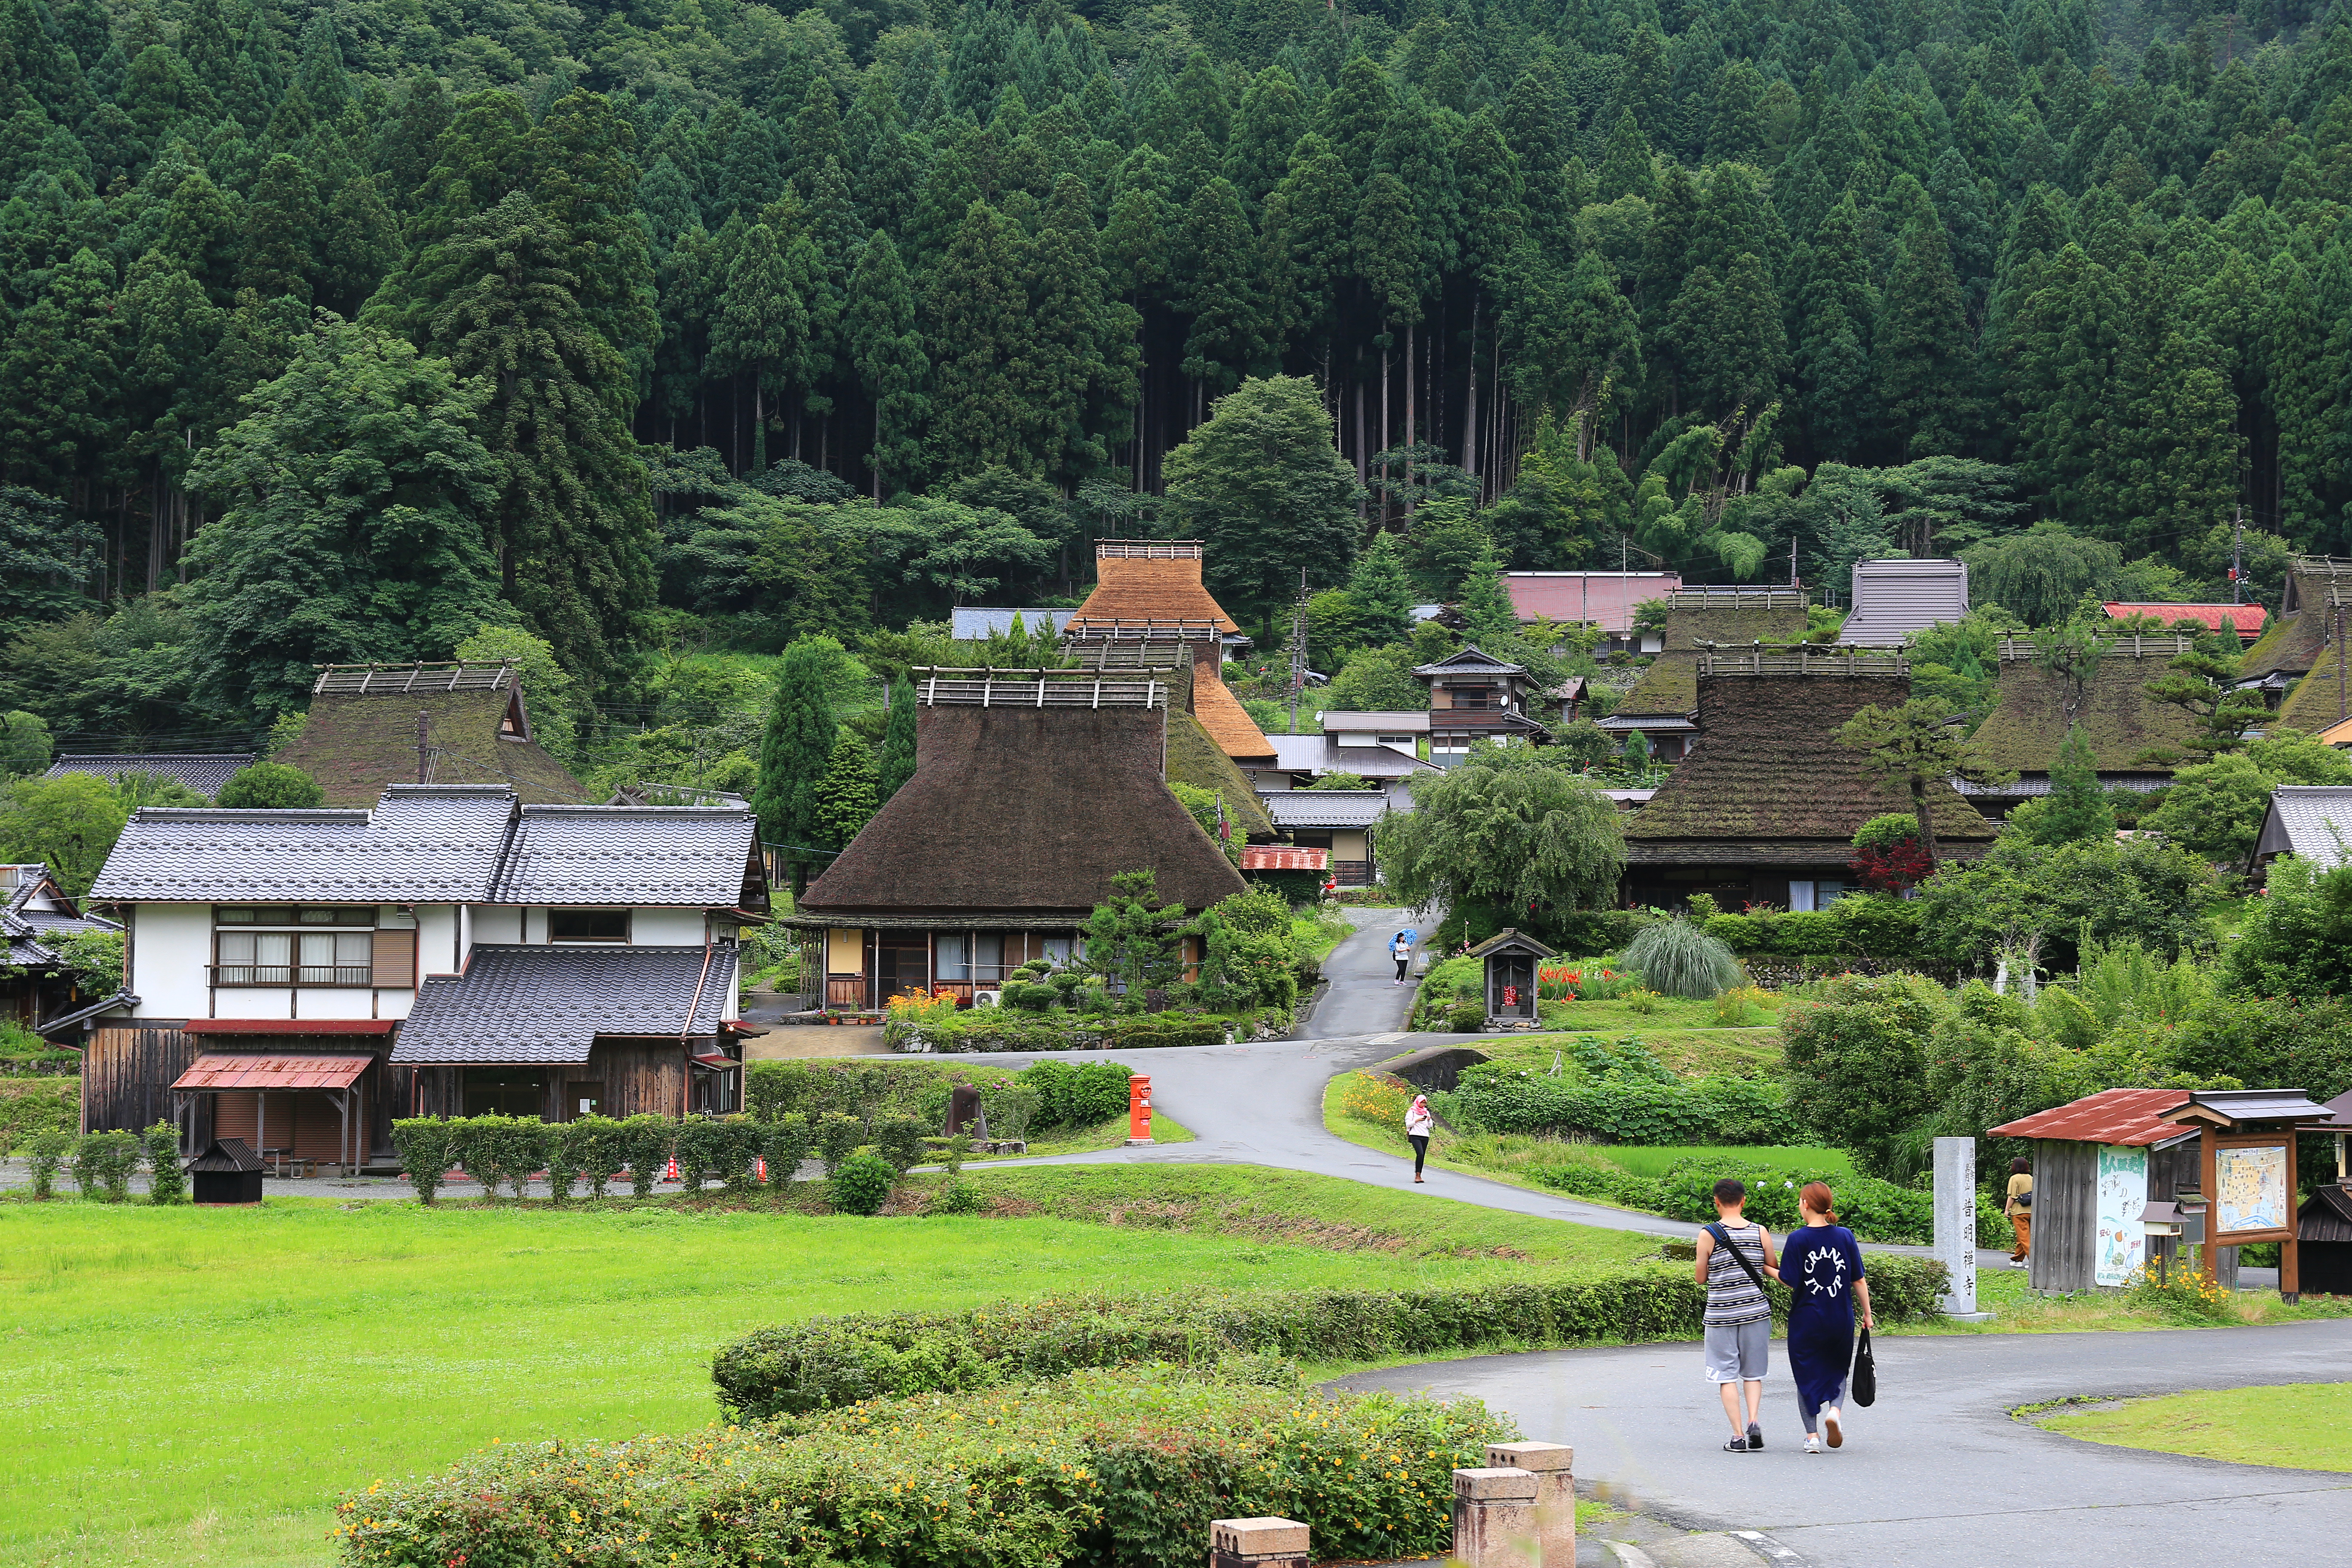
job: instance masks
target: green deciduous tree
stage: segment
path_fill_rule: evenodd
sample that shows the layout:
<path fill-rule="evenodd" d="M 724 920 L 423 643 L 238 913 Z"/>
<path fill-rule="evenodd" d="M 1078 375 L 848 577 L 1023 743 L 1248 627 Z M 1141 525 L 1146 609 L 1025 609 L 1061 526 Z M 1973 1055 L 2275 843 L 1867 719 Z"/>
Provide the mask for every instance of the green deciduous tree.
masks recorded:
<path fill-rule="evenodd" d="M 1933 699 L 1914 699 L 1895 708 L 1872 704 L 1862 709 L 1836 732 L 1841 743 L 1861 753 L 1872 772 L 1908 791 L 1922 845 L 1931 862 L 1938 858 L 1930 794 L 1954 776 L 1988 784 L 2005 776 L 1979 763 L 1964 730 L 1953 722 L 1957 715 L 1948 703 Z"/>
<path fill-rule="evenodd" d="M 1577 771 L 1571 759 L 1552 755 L 1549 748 L 1481 746 L 1442 777 L 1415 784 L 1415 811 L 1384 816 L 1376 831 L 1378 852 L 1391 884 L 1409 905 L 1438 904 L 1456 912 L 1476 906 L 1497 912 L 1500 923 L 1541 926 L 1541 913 L 1604 907 L 1612 902 L 1624 859 L 1622 826 L 1612 803 Z"/>
<path fill-rule="evenodd" d="M 483 531 L 499 490 L 499 468 L 478 434 L 491 391 L 485 379 L 459 380 L 447 365 L 377 330 L 323 317 L 285 374 L 254 391 L 246 418 L 204 452 L 190 473 L 191 489 L 217 501 L 219 516 L 191 542 L 188 605 L 199 686 L 226 708 L 289 712 L 307 700 L 318 664 L 402 659 L 446 650 L 486 622 L 509 619 Z"/>
<path fill-rule="evenodd" d="M 54 779 L 20 778 L 0 795 L 0 854 L 12 862 L 43 862 L 68 893 L 78 897 L 88 892 L 127 819 L 116 791 L 100 776 L 73 773 Z"/>
<path fill-rule="evenodd" d="M 292 766 L 270 762 L 258 762 L 236 772 L 222 787 L 214 804 L 227 808 L 295 808 L 316 807 L 324 805 L 324 791 L 312 776 Z"/>

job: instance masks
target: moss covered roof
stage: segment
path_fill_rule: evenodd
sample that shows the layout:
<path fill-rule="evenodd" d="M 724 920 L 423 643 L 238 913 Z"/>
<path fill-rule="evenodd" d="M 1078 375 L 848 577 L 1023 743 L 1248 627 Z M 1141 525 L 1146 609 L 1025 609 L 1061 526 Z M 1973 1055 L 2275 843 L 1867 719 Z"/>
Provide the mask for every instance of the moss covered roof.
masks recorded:
<path fill-rule="evenodd" d="M 425 713 L 429 753 L 426 784 L 509 785 L 524 805 L 577 805 L 593 803 L 588 791 L 563 765 L 534 742 L 509 731 L 510 715 L 526 732 L 529 722 L 522 692 L 518 688 L 346 695 L 325 690 L 313 698 L 299 737 L 274 759 L 308 773 L 321 785 L 329 807 L 373 807 L 389 784 L 418 783 L 417 719 Z"/>
<path fill-rule="evenodd" d="M 1652 858 L 1677 842 L 1696 841 L 1752 846 L 1843 845 L 1873 816 L 1911 809 L 1906 790 L 1874 775 L 1860 754 L 1836 741 L 1835 731 L 1865 705 L 1899 705 L 1910 696 L 1908 679 L 1817 676 L 1706 676 L 1697 679 L 1699 738 L 1695 751 L 1627 823 L 1626 835 L 1636 859 Z M 1940 783 L 1929 795 L 1937 837 L 1959 843 L 1989 841 L 1995 831 L 1968 801 Z"/>
<path fill-rule="evenodd" d="M 2142 656 L 2111 649 L 2102 657 L 2073 716 L 2090 740 L 2097 770 L 2114 772 L 2147 767 L 2135 761 L 2150 748 L 2181 749 L 2197 729 L 2196 719 L 2184 709 L 2147 696 L 2145 686 L 2168 675 L 2171 654 Z M 2002 661 L 1995 707 L 1974 736 L 1978 755 L 1988 766 L 2023 773 L 2047 773 L 2067 735 L 2070 682 L 2057 673 L 2027 659 Z"/>
<path fill-rule="evenodd" d="M 1169 711 L 1164 777 L 1223 795 L 1227 815 L 1236 830 L 1250 837 L 1271 838 L 1276 830 L 1246 775 L 1192 715 L 1173 708 Z"/>
<path fill-rule="evenodd" d="M 2329 634 L 2331 599 L 2340 596 L 2352 597 L 2352 563 L 2321 557 L 2297 557 L 2291 566 L 2278 617 L 2242 658 L 2241 677 L 2251 679 L 2280 672 L 2297 675 L 2314 669 L 2320 660 Z"/>
<path fill-rule="evenodd" d="M 1617 713 L 1628 715 L 1689 713 L 1697 704 L 1697 645 L 1702 642 L 1727 645 L 1799 642 L 1805 637 L 1809 623 L 1801 596 L 1791 592 L 1742 595 L 1725 604 L 1726 595 L 1685 592 L 1672 595 L 1662 639 L 1663 650 L 1618 706 Z"/>
<path fill-rule="evenodd" d="M 2338 691 L 2339 650 L 2332 647 L 2323 649 L 2312 668 L 2286 697 L 2278 712 L 2277 722 L 2280 727 L 2290 727 L 2315 733 L 2326 730 L 2339 721 Z M 2352 683 L 2347 683 L 2347 691 L 2352 691 Z"/>

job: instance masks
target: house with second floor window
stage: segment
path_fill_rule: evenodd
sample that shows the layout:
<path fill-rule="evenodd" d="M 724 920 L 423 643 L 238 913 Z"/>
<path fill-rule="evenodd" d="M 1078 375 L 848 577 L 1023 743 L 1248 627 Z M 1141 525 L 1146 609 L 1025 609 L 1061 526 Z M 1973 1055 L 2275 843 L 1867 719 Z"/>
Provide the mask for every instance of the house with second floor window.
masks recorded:
<path fill-rule="evenodd" d="M 120 994 L 110 983 L 93 992 L 85 988 L 93 983 L 78 972 L 69 958 L 65 942 L 81 932 L 118 930 L 111 921 L 87 913 L 43 863 L 0 864 L 0 1017 L 46 1037 L 62 1041 L 102 1007 L 101 1000 Z"/>
<path fill-rule="evenodd" d="M 1499 744 L 1520 742 L 1540 744 L 1549 742 L 1549 730 L 1529 714 L 1532 688 L 1528 669 L 1486 653 L 1470 644 L 1443 660 L 1415 668 L 1412 673 L 1430 686 L 1431 706 L 1426 718 L 1430 762 L 1444 768 L 1464 761 L 1474 740 L 1486 739 Z"/>
<path fill-rule="evenodd" d="M 769 902 L 751 813 L 740 806 L 575 806 L 523 804 L 503 784 L 393 784 L 370 809 L 253 810 L 142 808 L 125 827 L 92 892 L 127 930 L 126 997 L 100 1016 L 84 1052 L 82 1124 L 90 1131 L 179 1121 L 189 1148 L 238 1137 L 268 1154 L 355 1167 L 389 1159 L 391 1121 L 415 1115 L 719 1114 L 740 1107 L 743 1025 L 738 1016 L 738 941 L 743 927 L 766 921 Z"/>

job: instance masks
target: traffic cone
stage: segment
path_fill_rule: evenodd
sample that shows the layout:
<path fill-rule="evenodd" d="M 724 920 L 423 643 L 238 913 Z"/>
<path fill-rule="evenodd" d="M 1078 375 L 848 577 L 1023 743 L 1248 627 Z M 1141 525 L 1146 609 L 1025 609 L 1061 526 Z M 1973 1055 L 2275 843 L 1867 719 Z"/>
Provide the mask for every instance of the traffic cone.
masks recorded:
<path fill-rule="evenodd" d="M 763 1156 L 755 1160 L 756 1179 L 763 1185 L 768 1180 L 768 1171 Z"/>
<path fill-rule="evenodd" d="M 664 1175 L 665 1180 L 672 1182 L 682 1181 L 682 1176 L 674 1155 L 667 1163 Z"/>

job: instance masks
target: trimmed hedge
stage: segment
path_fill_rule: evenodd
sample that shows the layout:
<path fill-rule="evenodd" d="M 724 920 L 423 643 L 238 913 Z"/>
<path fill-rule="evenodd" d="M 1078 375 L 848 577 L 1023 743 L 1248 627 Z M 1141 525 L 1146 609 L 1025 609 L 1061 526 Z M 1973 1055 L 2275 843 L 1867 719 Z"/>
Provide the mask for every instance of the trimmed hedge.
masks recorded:
<path fill-rule="evenodd" d="M 1798 1226 L 1797 1194 L 1806 1182 L 1819 1180 L 1832 1185 L 1839 1219 L 1864 1241 L 1899 1245 L 1930 1245 L 1934 1224 L 1932 1194 L 1872 1177 L 1823 1170 L 1796 1171 L 1720 1157 L 1696 1157 L 1677 1163 L 1660 1177 L 1644 1176 L 1603 1164 L 1535 1165 L 1527 1171 L 1535 1180 L 1557 1190 L 1693 1223 L 1707 1223 L 1717 1218 L 1710 1191 L 1715 1181 L 1727 1175 L 1740 1179 L 1750 1192 L 1745 1212 L 1780 1235 Z M 1979 1194 L 1979 1242 L 1984 1247 L 2009 1244 L 2011 1233 L 1997 1205 Z M 1884 1262 L 1873 1259 L 1874 1277 Z"/>
<path fill-rule="evenodd" d="M 1157 1368 L 1081 1373 L 1035 1388 L 867 1405 L 762 1428 L 731 1426 L 606 1444 L 554 1442 L 487 1449 L 435 1476 L 351 1493 L 339 1503 L 335 1533 L 344 1563 L 413 1568 L 573 1563 L 677 1563 L 688 1568 L 744 1568 L 748 1564 L 992 1565 L 995 1568 L 1193 1568 L 1214 1518 L 1282 1515 L 1308 1524 L 1318 1556 L 1379 1561 L 1441 1555 L 1451 1544 L 1452 1469 L 1482 1464 L 1486 1445 L 1517 1436 L 1517 1427 L 1476 1401 L 1315 1393 Z"/>
<path fill-rule="evenodd" d="M 720 1348 L 711 1369 L 721 1404 L 742 1419 L 803 1414 L 877 1398 L 970 1391 L 1096 1368 L 1154 1362 L 1202 1366 L 1239 1353 L 1328 1363 L 1436 1357 L 1460 1352 L 1563 1344 L 1700 1338 L 1706 1292 L 1685 1267 L 1650 1266 L 1480 1288 L 1238 1293 L 1196 1291 L 1125 1298 L 1089 1294 L 1005 1304 L 959 1313 L 859 1314 L 757 1329 Z M 1931 1315 L 1946 1283 L 1943 1267 L 1930 1258 L 1872 1259 L 1874 1308 L 1892 1323 Z"/>
<path fill-rule="evenodd" d="M 1556 1077 L 1499 1064 L 1483 1064 L 1464 1069 L 1444 1107 L 1448 1119 L 1470 1130 L 1542 1136 L 1582 1135 L 1611 1142 L 1657 1145 L 1716 1142 L 1768 1145 L 1799 1142 L 1801 1132 L 1779 1085 L 1769 1081 L 1718 1075 L 1666 1083 L 1626 1075 Z"/>
<path fill-rule="evenodd" d="M 1813 911 L 1769 910 L 1744 914 L 1719 913 L 1704 921 L 1704 929 L 1743 956 L 1771 955 L 1792 957 L 1835 955 L 1881 959 L 1907 959 L 1916 954 L 1919 943 L 1920 905 L 1891 897 L 1852 896 L 1837 900 L 1828 910 Z"/>

